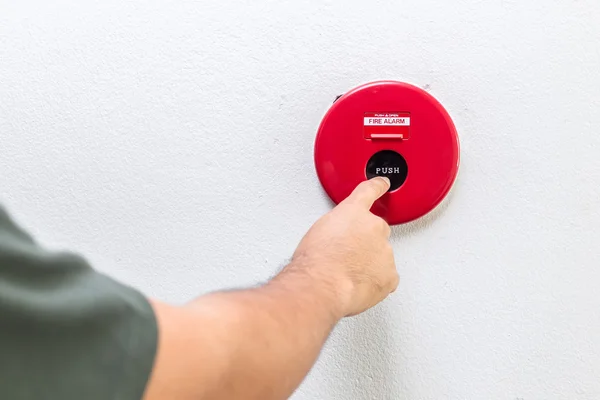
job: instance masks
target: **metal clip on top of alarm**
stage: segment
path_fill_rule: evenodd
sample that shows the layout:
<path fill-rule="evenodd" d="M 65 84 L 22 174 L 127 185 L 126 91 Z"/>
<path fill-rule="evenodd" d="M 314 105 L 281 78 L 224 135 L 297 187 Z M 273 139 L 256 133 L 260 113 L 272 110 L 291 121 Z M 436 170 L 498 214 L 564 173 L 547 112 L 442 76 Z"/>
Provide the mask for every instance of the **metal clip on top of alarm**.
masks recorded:
<path fill-rule="evenodd" d="M 410 222 L 425 215 L 435 208 L 449 192 L 456 178 L 459 164 L 459 142 L 456 129 L 449 114 L 437 100 L 424 90 L 406 83 L 394 81 L 378 81 L 361 85 L 338 97 L 323 118 L 316 137 L 314 158 L 318 177 L 325 190 L 334 202 L 338 203 L 348 196 L 361 181 L 377 176 L 387 176 L 391 181 L 390 191 L 374 204 L 372 212 L 380 216 L 392 225 Z"/>

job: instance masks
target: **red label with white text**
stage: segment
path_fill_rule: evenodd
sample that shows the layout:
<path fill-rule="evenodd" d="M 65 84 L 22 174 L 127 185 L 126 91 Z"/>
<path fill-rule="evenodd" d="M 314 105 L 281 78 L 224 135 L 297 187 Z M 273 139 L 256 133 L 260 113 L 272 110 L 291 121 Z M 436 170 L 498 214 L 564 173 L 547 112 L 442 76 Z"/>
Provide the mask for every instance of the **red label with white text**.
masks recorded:
<path fill-rule="evenodd" d="M 410 113 L 406 112 L 368 112 L 364 114 L 364 134 L 365 138 L 374 140 L 379 139 L 386 139 L 405 140 L 410 138 L 410 132 L 411 120 Z"/>

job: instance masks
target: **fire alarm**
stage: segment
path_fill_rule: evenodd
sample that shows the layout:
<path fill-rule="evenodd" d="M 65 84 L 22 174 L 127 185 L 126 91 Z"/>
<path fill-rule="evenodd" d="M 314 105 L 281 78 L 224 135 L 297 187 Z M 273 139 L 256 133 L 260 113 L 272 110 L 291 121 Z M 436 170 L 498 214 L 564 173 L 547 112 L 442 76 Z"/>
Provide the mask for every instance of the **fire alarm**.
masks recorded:
<path fill-rule="evenodd" d="M 390 190 L 373 205 L 372 212 L 383 218 L 390 224 L 400 224 L 409 222 L 423 216 L 435 208 L 447 195 L 455 180 L 459 164 L 459 142 L 455 127 L 448 113 L 436 99 L 424 90 L 409 84 L 395 81 L 379 81 L 362 85 L 337 98 L 322 120 L 315 142 L 315 161 L 318 177 L 326 192 L 336 204 L 345 199 L 360 182 L 376 176 L 387 176 L 391 182 Z"/>

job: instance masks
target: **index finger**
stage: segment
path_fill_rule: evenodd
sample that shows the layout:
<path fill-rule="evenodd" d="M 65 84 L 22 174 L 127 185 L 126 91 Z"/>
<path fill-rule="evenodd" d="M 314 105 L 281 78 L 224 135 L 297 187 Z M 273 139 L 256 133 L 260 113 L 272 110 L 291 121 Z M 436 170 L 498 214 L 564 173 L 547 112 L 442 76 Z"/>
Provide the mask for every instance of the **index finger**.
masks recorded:
<path fill-rule="evenodd" d="M 390 187 L 390 180 L 386 177 L 376 177 L 360 183 L 348 197 L 343 201 L 349 203 L 355 203 L 370 209 L 374 202 L 384 195 Z"/>

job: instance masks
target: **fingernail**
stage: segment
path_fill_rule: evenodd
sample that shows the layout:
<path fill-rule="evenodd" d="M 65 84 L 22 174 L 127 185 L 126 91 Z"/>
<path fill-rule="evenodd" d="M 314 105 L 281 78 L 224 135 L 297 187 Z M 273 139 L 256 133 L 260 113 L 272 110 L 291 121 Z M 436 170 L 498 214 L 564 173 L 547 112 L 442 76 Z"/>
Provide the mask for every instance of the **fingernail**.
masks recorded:
<path fill-rule="evenodd" d="M 391 182 L 389 178 L 384 176 L 380 176 L 382 177 L 378 177 L 384 180 L 387 184 L 388 186 L 391 185 Z"/>

